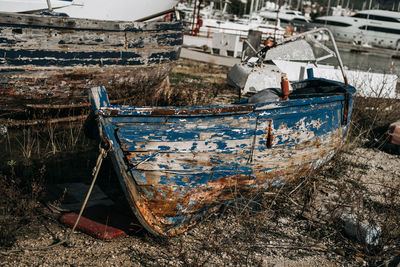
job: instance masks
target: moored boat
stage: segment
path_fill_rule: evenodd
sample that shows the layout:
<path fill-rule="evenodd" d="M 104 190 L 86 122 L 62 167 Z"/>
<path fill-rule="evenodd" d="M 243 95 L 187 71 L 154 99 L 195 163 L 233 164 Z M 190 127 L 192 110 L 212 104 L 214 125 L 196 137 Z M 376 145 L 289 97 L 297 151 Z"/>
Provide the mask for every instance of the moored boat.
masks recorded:
<path fill-rule="evenodd" d="M 319 17 L 311 23 L 316 27 L 328 27 L 334 34 L 335 38 L 339 41 L 353 43 L 359 45 L 365 45 L 400 50 L 400 12 L 384 10 L 362 10 L 351 16 L 325 16 Z"/>
<path fill-rule="evenodd" d="M 19 119 L 27 119 L 27 112 L 32 109 L 53 110 L 88 107 L 87 98 L 87 88 L 103 84 L 109 87 L 110 98 L 114 101 L 125 100 L 133 96 L 139 99 L 138 94 L 152 94 L 153 88 L 159 88 L 165 80 L 173 65 L 174 61 L 178 59 L 183 36 L 181 22 L 153 22 L 109 21 L 73 18 L 58 16 L 47 16 L 0 12 L 0 119 L 6 123 Z M 136 104 L 152 104 L 139 102 Z"/>
<path fill-rule="evenodd" d="M 101 140 L 108 146 L 116 173 L 133 211 L 144 227 L 153 234 L 164 236 L 172 236 L 183 232 L 223 203 L 233 200 L 239 195 L 253 194 L 274 185 L 284 183 L 303 176 L 327 161 L 333 156 L 345 139 L 349 128 L 354 94 L 356 90 L 351 86 L 339 82 L 315 78 L 310 73 L 310 78 L 292 85 L 293 90 L 288 96 L 286 90 L 278 91 L 272 88 L 270 93 L 277 92 L 276 99 L 262 99 L 229 105 L 207 106 L 170 107 L 115 106 L 110 104 L 104 87 L 93 87 L 89 93 L 93 111 L 98 120 L 98 133 Z"/>

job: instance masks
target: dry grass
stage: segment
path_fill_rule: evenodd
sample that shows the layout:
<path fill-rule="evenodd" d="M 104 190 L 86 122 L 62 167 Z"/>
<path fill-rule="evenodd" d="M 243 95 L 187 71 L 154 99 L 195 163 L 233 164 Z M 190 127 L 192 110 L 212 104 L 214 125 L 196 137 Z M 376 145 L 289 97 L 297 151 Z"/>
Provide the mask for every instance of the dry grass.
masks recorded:
<path fill-rule="evenodd" d="M 400 118 L 400 100 L 394 99 L 369 98 L 355 97 L 352 119 L 352 125 L 350 134 L 352 142 L 378 141 L 382 142 L 386 141 L 387 137 L 386 132 L 390 123 L 394 122 Z"/>
<path fill-rule="evenodd" d="M 388 263 L 399 252 L 400 238 L 400 196 L 400 160 L 397 155 L 389 155 L 379 150 L 370 148 L 371 144 L 378 149 L 384 143 L 386 126 L 400 117 L 399 101 L 374 99 L 356 98 L 353 111 L 351 133 L 347 144 L 333 159 L 318 170 L 294 182 L 277 187 L 273 187 L 267 192 L 257 192 L 251 196 L 239 196 L 234 202 L 222 204 L 220 211 L 203 220 L 200 224 L 177 238 L 162 239 L 146 234 L 104 244 L 112 247 L 121 258 L 127 257 L 129 261 L 144 265 L 151 263 L 157 265 L 270 265 L 285 262 L 285 266 L 311 265 L 334 266 L 361 264 L 379 265 Z M 17 229 L 40 215 L 39 204 L 45 184 L 90 178 L 90 172 L 97 154 L 97 145 L 82 135 L 82 124 L 69 124 L 60 128 L 50 127 L 12 132 L 5 144 L 6 152 L 2 157 L 3 163 L 0 172 L 0 196 L 0 246 L 12 245 Z M 168 90 L 160 89 L 156 104 L 169 105 L 188 105 L 233 103 L 237 94 L 225 85 L 226 68 L 189 61 L 177 65 L 170 76 L 170 86 Z M 378 245 L 374 246 L 363 243 L 345 233 L 343 225 L 343 214 L 354 214 L 358 221 L 380 226 L 381 234 Z M 64 177 L 68 170 L 74 170 L 74 174 Z M 152 95 L 148 94 L 144 101 L 151 101 Z M 127 247 L 129 253 L 123 253 Z M 45 161 L 47 170 L 43 167 Z"/>
<path fill-rule="evenodd" d="M 8 164 L 9 168 L 9 172 L 5 174 L 0 172 L 0 193 L 1 197 L 0 202 L 0 246 L 10 246 L 13 242 L 18 234 L 18 229 L 24 226 L 31 221 L 37 218 L 40 214 L 39 209 L 41 205 L 39 201 L 43 196 L 43 192 L 44 188 L 43 183 L 43 179 L 45 171 L 45 166 L 43 165 L 38 171 L 32 170 L 27 166 L 22 175 L 16 173 L 14 161 L 9 161 Z"/>

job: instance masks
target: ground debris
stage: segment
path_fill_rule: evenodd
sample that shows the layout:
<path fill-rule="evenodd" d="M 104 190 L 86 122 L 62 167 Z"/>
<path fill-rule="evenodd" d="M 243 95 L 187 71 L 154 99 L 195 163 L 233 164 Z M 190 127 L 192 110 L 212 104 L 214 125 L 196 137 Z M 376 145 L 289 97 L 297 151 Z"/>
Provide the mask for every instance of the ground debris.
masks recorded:
<path fill-rule="evenodd" d="M 400 155 L 391 154 L 357 143 L 348 145 L 329 162 L 316 171 L 298 180 L 249 197 L 240 196 L 232 203 L 222 205 L 219 211 L 213 214 L 188 231 L 174 238 L 158 238 L 141 230 L 111 241 L 101 241 L 79 232 L 72 236 L 71 246 L 59 246 L 51 250 L 30 251 L 29 248 L 49 245 L 65 236 L 70 229 L 57 220 L 60 213 L 38 211 L 14 231 L 14 241 L 0 244 L 0 251 L 23 248 L 24 252 L 0 257 L 0 262 L 6 266 L 56 266 L 60 265 L 109 266 L 167 266 L 210 265 L 214 266 L 231 265 L 268 266 L 348 266 L 364 264 L 376 265 L 399 261 L 400 219 Z M 80 130 L 75 133 L 75 128 L 67 128 L 65 133 L 58 135 L 53 128 L 47 128 L 47 132 L 52 135 L 50 140 L 40 133 L 37 139 L 31 139 L 28 131 L 23 132 L 15 146 L 8 144 L 7 149 L 17 148 L 8 158 L 4 157 L 0 172 L 0 189 L 9 184 L 11 178 L 17 177 L 18 165 L 21 161 L 24 177 L 38 177 L 28 172 L 35 172 L 29 162 L 46 163 L 47 172 L 45 178 L 49 181 L 55 177 L 64 179 L 55 183 L 80 182 L 89 180 L 91 170 L 98 152 L 95 144 L 81 136 Z M 170 76 L 171 88 L 184 88 L 191 84 L 190 90 L 181 96 L 170 90 L 169 100 L 179 105 L 189 100 L 191 104 L 229 102 L 236 102 L 234 90 L 227 87 L 224 81 L 226 68 L 189 61 L 180 61 Z M 362 244 L 344 234 L 343 214 L 354 214 L 358 220 L 381 226 L 381 236 L 377 246 Z M 125 203 L 110 162 L 105 160 L 99 179 L 99 187 L 116 203 Z M 0 198 L 0 224 L 15 214 L 7 213 L 4 199 Z M 31 205 L 48 210 L 41 201 L 27 201 Z M 13 157 L 23 150 L 24 160 Z M 35 159 L 34 151 L 39 151 L 41 158 Z M 132 216 L 128 207 L 124 215 Z M 71 169 L 83 171 L 70 174 Z M 192 72 L 195 66 L 200 74 Z M 69 140 L 68 146 L 60 140 Z M 44 145 L 47 150 L 40 148 L 39 144 Z M 14 135 L 8 138 L 13 141 Z"/>

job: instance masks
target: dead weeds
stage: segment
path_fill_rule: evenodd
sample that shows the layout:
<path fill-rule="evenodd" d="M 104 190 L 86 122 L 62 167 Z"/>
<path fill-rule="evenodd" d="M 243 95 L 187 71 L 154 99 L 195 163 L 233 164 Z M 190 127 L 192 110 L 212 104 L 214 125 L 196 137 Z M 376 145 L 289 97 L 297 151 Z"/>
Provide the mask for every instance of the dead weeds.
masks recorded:
<path fill-rule="evenodd" d="M 400 155 L 390 154 L 368 145 L 370 141 L 381 144 L 385 139 L 385 125 L 400 117 L 397 101 L 391 102 L 357 98 L 355 102 L 351 132 L 346 146 L 329 162 L 316 171 L 296 181 L 249 196 L 240 196 L 232 203 L 222 203 L 219 212 L 213 214 L 185 233 L 177 237 L 167 239 L 155 237 L 145 232 L 110 242 L 95 240 L 81 233 L 73 236 L 75 246 L 71 248 L 59 247 L 53 250 L 13 255 L 6 260 L 10 265 L 14 263 L 31 264 L 46 262 L 52 265 L 62 264 L 109 265 L 154 265 L 161 266 L 212 265 L 233 265 L 268 266 L 278 264 L 289 266 L 328 266 L 361 265 L 384 266 L 395 264 L 400 244 Z M 184 105 L 213 104 L 222 101 L 229 103 L 235 102 L 235 92 L 226 86 L 224 76 L 227 70 L 221 67 L 183 60 L 170 75 L 171 90 L 167 95 L 165 104 Z M 7 207 L 7 216 L 20 214 L 19 218 L 34 218 L 42 188 L 38 182 L 41 172 L 33 171 L 35 179 L 19 181 L 11 163 L 6 174 L 0 174 L 0 193 L 7 198 L 1 198 L 2 207 Z M 15 229 L 25 224 L 18 223 L 0 224 L 2 235 L 1 246 L 31 243 L 37 246 L 48 244 L 56 233 L 65 233 L 66 227 L 44 218 L 39 235 L 47 237 L 44 241 L 28 240 L 23 236 L 11 236 Z M 345 232 L 346 216 L 352 216 L 359 225 L 377 226 L 380 230 L 376 244 L 369 244 Z M 57 140 L 54 156 L 60 155 L 61 150 L 71 148 L 70 152 L 82 154 L 82 137 L 72 130 L 68 130 L 68 146 L 61 147 Z M 33 143 L 19 141 L 26 148 Z M 86 162 L 89 172 L 94 165 Z M 115 186 L 117 182 L 115 178 L 109 182 Z M 53 170 L 55 177 L 63 175 Z M 35 157 L 35 151 L 42 151 L 35 148 L 31 157 Z M 53 157 L 51 152 L 46 159 Z M 43 138 L 38 143 L 43 144 Z"/>

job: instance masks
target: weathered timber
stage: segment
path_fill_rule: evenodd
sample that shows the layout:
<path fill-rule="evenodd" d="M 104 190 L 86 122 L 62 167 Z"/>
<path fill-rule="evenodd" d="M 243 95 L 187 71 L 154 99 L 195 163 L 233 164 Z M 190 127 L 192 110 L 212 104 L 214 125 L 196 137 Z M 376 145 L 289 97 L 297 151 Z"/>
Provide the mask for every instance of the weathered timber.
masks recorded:
<path fill-rule="evenodd" d="M 47 125 L 65 123 L 77 122 L 82 121 L 86 118 L 87 118 L 87 115 L 81 115 L 77 116 L 71 116 L 59 118 L 55 118 L 43 120 L 37 119 L 33 119 L 25 121 L 9 119 L 0 119 L 1 124 L 10 126 L 15 127 L 36 126 L 41 125 Z"/>
<path fill-rule="evenodd" d="M 122 186 L 134 212 L 143 225 L 153 234 L 165 236 L 172 236 L 183 232 L 198 220 L 213 211 L 222 203 L 233 200 L 238 195 L 252 194 L 303 176 L 330 159 L 344 140 L 348 131 L 355 89 L 342 83 L 321 79 L 313 78 L 294 84 L 294 90 L 286 101 L 276 101 L 252 104 L 240 104 L 220 106 L 174 107 L 144 107 L 114 106 L 110 104 L 104 87 L 91 88 L 90 94 L 92 107 L 99 120 L 99 133 L 103 140 L 109 140 L 112 145 L 111 157 Z"/>
<path fill-rule="evenodd" d="M 104 84 L 108 86 L 111 99 L 125 99 L 138 94 L 143 94 L 143 89 L 150 95 L 153 88 L 160 85 L 166 78 L 172 67 L 173 62 L 178 59 L 183 36 L 181 22 L 119 22 L 82 19 L 75 19 L 64 17 L 42 16 L 0 12 L 0 117 L 6 118 L 15 111 L 19 114 L 30 108 L 44 106 L 52 108 L 63 106 L 67 107 L 85 105 L 87 101 L 87 88 Z"/>

